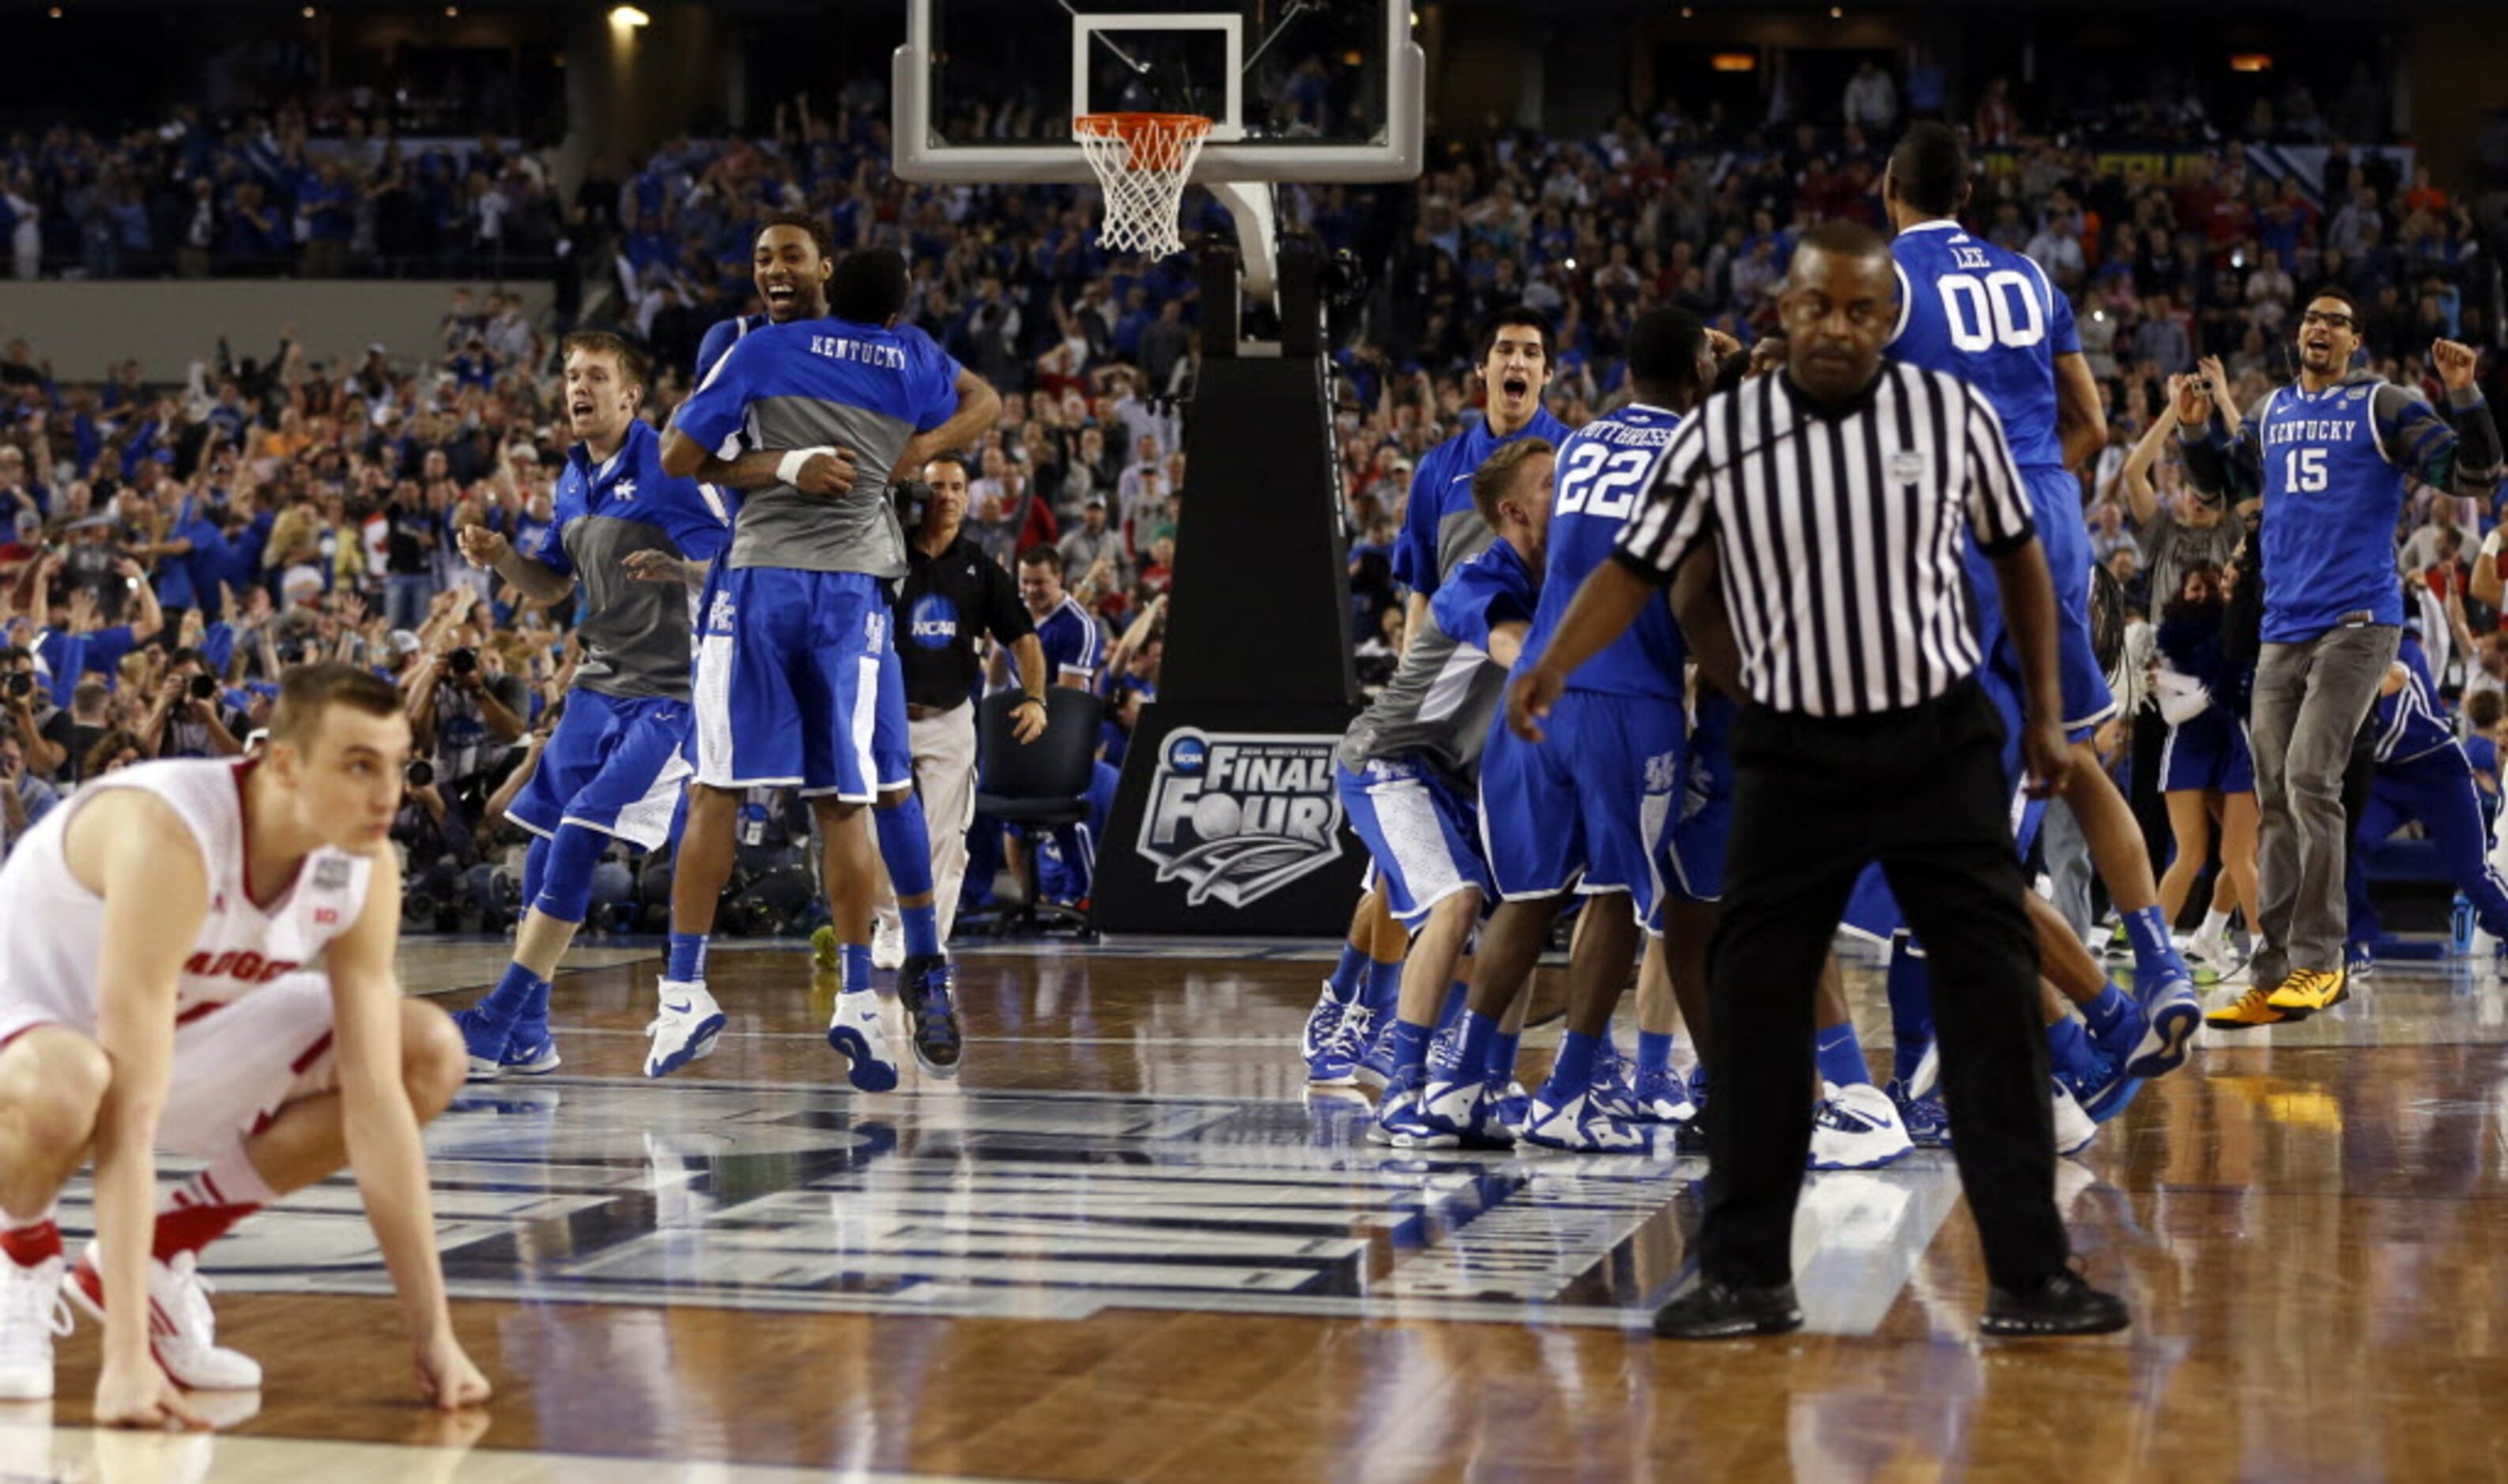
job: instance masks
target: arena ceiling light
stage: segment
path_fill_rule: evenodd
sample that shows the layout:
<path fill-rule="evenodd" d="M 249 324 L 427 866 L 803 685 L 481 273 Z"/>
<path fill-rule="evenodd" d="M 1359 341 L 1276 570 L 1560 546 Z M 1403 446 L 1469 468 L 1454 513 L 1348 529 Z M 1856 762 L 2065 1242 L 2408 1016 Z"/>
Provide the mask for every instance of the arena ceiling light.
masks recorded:
<path fill-rule="evenodd" d="M 617 5 L 609 11 L 608 18 L 612 27 L 620 29 L 640 29 L 649 24 L 650 18 L 646 12 L 633 5 Z"/>

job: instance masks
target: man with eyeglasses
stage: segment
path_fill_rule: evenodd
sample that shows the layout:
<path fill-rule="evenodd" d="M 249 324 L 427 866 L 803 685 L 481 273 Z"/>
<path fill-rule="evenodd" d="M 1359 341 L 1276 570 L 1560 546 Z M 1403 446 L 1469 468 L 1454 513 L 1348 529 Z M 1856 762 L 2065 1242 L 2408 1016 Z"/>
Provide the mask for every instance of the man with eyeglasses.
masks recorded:
<path fill-rule="evenodd" d="M 2328 285 L 2308 300 L 2298 329 L 2299 380 L 2268 394 L 2233 435 L 2216 426 L 2209 385 L 2198 380 L 2180 387 L 2177 407 L 2190 482 L 2209 500 L 2260 491 L 2263 613 L 2251 729 L 2261 821 L 2262 946 L 2252 961 L 2252 989 L 2206 1019 L 2215 1029 L 2235 1030 L 2300 1019 L 2346 998 L 2343 774 L 2353 740 L 2397 654 L 2404 614 L 2394 572 L 2394 530 L 2410 480 L 2442 493 L 2486 498 L 2497 484 L 2502 460 L 2498 431 L 2476 383 L 2477 351 L 2453 341 L 2436 341 L 2429 357 L 2448 392 L 2443 412 L 2410 389 L 2350 366 L 2362 344 L 2360 308 L 2348 292 Z"/>

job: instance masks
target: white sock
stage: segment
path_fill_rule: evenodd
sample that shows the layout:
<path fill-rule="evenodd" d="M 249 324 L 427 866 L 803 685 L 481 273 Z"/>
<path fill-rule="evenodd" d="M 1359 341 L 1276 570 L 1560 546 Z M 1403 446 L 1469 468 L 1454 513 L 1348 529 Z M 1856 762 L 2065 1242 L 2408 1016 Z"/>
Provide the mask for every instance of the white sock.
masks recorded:
<path fill-rule="evenodd" d="M 2220 938 L 2226 932 L 2231 915 L 2226 911 L 2214 910 L 2207 913 L 2198 934 L 2200 938 L 2211 940 Z"/>
<path fill-rule="evenodd" d="M 245 1153 L 241 1140 L 237 1141 L 201 1171 L 166 1194 L 161 1202 L 160 1211 L 202 1205 L 230 1205 L 266 1206 L 277 1202 L 280 1196 L 256 1170 Z"/>

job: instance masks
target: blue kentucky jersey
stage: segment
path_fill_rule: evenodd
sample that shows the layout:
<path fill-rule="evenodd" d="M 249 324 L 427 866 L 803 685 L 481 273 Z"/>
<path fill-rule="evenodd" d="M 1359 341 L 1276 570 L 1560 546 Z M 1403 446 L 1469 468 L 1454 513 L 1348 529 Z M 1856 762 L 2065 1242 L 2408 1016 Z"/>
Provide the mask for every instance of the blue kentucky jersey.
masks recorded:
<path fill-rule="evenodd" d="M 2304 642 L 2348 621 L 2400 625 L 2404 608 L 2394 570 L 2394 530 L 2406 493 L 2405 472 L 2386 459 L 2377 421 L 2377 378 L 2363 374 L 2310 394 L 2295 384 L 2276 388 L 2265 401 L 2256 428 L 2265 516 L 2262 528 L 2266 597 L 2261 638 L 2269 642 Z"/>
<path fill-rule="evenodd" d="M 1502 439 L 1492 434 L 1486 417 L 1429 451 L 1419 461 L 1410 489 L 1402 527 L 1394 546 L 1392 563 L 1395 579 L 1413 591 L 1432 598 L 1445 575 L 1487 543 L 1491 534 L 1472 504 L 1471 477 L 1496 449 L 1524 437 L 1541 437 L 1556 447 L 1568 440 L 1569 429 L 1544 408 L 1538 408 L 1525 428 Z"/>
<path fill-rule="evenodd" d="M 709 327 L 698 347 L 689 384 L 701 384 L 709 374 L 738 340 L 771 323 L 769 316 L 762 312 L 719 321 Z"/>
<path fill-rule="evenodd" d="M 752 492 L 742 501 L 728 565 L 861 573 L 891 580 L 905 573 L 904 536 L 887 497 L 888 476 L 914 434 L 938 428 L 957 412 L 960 366 L 921 332 L 824 318 L 756 329 L 738 340 L 674 416 L 674 426 L 717 456 L 731 458 L 744 452 L 839 447 L 852 451 L 857 469 L 852 489 L 843 497 L 822 498 L 780 484 Z"/>
<path fill-rule="evenodd" d="M 570 526 L 590 517 L 604 517 L 645 524 L 663 528 L 687 560 L 706 561 L 718 557 L 730 538 L 728 514 L 712 495 L 710 487 L 665 474 L 661 465 L 659 433 L 642 419 L 631 421 L 621 449 L 604 463 L 594 466 L 583 444 L 572 445 L 553 489 L 552 524 L 535 551 L 525 552 L 562 575 L 577 575 L 567 541 Z"/>
<path fill-rule="evenodd" d="M 2418 635 L 2408 632 L 2401 638 L 2396 663 L 2403 667 L 2407 675 L 2400 690 L 2379 697 L 2375 706 L 2376 759 L 2381 763 L 2406 763 L 2455 743 L 2455 733 L 2445 716 Z"/>
<path fill-rule="evenodd" d="M 1634 403 L 1578 429 L 1560 450 L 1547 535 L 1547 552 L 1539 604 L 1524 648 L 1529 661 L 1545 649 L 1584 579 L 1608 559 L 1631 513 L 1652 486 L 1657 465 L 1681 418 L 1677 413 Z M 1667 603 L 1659 597 L 1646 603 L 1634 624 L 1568 678 L 1570 689 L 1678 700 L 1683 696 L 1685 647 Z"/>
<path fill-rule="evenodd" d="M 1059 605 L 1035 626 L 1051 679 L 1057 681 L 1065 670 L 1077 670 L 1092 675 L 1102 661 L 1102 633 L 1095 620 L 1076 600 L 1066 596 Z"/>
<path fill-rule="evenodd" d="M 1511 544 L 1498 539 L 1449 572 L 1430 604 L 1437 627 L 1458 643 L 1488 654 L 1494 629 L 1507 622 L 1531 622 L 1539 599 L 1539 581 Z"/>
<path fill-rule="evenodd" d="M 2081 350 L 2073 310 L 2032 259 L 1967 235 L 1954 220 L 1922 222 L 1898 235 L 1891 246 L 1900 279 L 1900 321 L 1890 350 L 1900 361 L 1959 377 L 1979 388 L 2001 417 L 2014 462 L 2021 470 L 2064 465 L 2058 430 L 2054 357 Z"/>

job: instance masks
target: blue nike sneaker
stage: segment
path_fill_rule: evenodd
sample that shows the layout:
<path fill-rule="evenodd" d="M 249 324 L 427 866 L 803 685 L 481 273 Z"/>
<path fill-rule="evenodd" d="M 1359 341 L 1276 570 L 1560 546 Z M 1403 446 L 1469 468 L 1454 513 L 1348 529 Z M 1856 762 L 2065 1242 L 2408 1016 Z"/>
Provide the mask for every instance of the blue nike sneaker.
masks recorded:
<path fill-rule="evenodd" d="M 1433 1072 L 1419 1095 L 1415 1116 L 1431 1131 L 1453 1136 L 1461 1146 L 1476 1148 L 1507 1148 L 1513 1145 L 1515 1135 L 1500 1119 L 1500 1099 L 1487 1080 L 1478 1076 L 1460 1080 Z"/>
<path fill-rule="evenodd" d="M 1345 1006 L 1341 1017 L 1339 1049 L 1350 1062 L 1355 1082 L 1381 1090 L 1390 1085 L 1393 1075 L 1393 1021 L 1389 1016 L 1381 1026 L 1369 1006 L 1354 1001 Z"/>
<path fill-rule="evenodd" d="M 1493 1104 L 1494 1120 L 1512 1136 L 1520 1137 L 1531 1115 L 1532 1101 L 1524 1088 L 1508 1074 L 1494 1074 L 1486 1078 L 1486 1084 Z"/>
<path fill-rule="evenodd" d="M 2093 1070 L 2084 1076 L 2059 1070 L 2057 1075 L 2094 1124 L 2103 1124 L 2122 1112 L 2142 1088 L 2143 1080 L 2128 1073 L 2124 1063 L 2109 1053 L 2093 1051 Z"/>
<path fill-rule="evenodd" d="M 1910 1092 L 1908 1083 L 1894 1078 L 1885 1089 L 1899 1112 L 1900 1121 L 1914 1145 L 1919 1148 L 1944 1148 L 1950 1146 L 1951 1137 L 1947 1115 L 1936 1092 L 1919 1097 Z"/>
<path fill-rule="evenodd" d="M 908 1018 L 913 1051 L 919 1065 L 929 1073 L 942 1077 L 956 1076 L 963 1051 L 963 1037 L 955 1018 L 954 1003 L 955 968 L 944 956 L 908 957 L 900 971 L 901 999 Z"/>
<path fill-rule="evenodd" d="M 2146 1079 L 2163 1075 L 2183 1065 L 2203 1023 L 2203 1009 L 2192 979 L 2181 966 L 2156 975 L 2147 993 L 2137 995 L 2147 1025 L 2121 1068 L 2127 1077 Z"/>
<path fill-rule="evenodd" d="M 453 1013 L 452 1019 L 464 1039 L 468 1065 L 466 1081 L 492 1081 L 502 1074 L 504 1052 L 514 1031 L 514 1018 L 495 1013 L 483 1003 Z"/>
<path fill-rule="evenodd" d="M 2373 947 L 2367 942 L 2356 942 L 2346 945 L 2346 978 L 2350 980 L 2360 980 L 2370 977 L 2374 972 L 2376 964 Z"/>
<path fill-rule="evenodd" d="M 1546 1097 L 1531 1104 L 1531 1115 L 1521 1136 L 1522 1142 L 1546 1149 L 1584 1153 L 1648 1153 L 1652 1144 L 1645 1128 L 1613 1114 L 1599 1104 L 1590 1089 L 1554 1106 Z"/>
<path fill-rule="evenodd" d="M 1387 1086 L 1364 1137 L 1371 1142 L 1408 1148 L 1449 1148 L 1460 1143 L 1458 1136 L 1425 1123 L 1418 1117 L 1419 1087 L 1417 1074 L 1407 1073 Z"/>
<path fill-rule="evenodd" d="M 1695 1118 L 1697 1110 L 1685 1079 L 1676 1069 L 1666 1068 L 1638 1071 L 1633 1088 L 1630 1117 L 1634 1122 L 1678 1126 Z"/>
<path fill-rule="evenodd" d="M 1309 1086 L 1346 1086 L 1354 1082 L 1354 1055 L 1346 1047 L 1342 1028 L 1351 1002 L 1340 999 L 1327 980 L 1304 1026 L 1300 1051 L 1308 1066 Z"/>
<path fill-rule="evenodd" d="M 531 1022 L 517 1022 L 508 1036 L 499 1061 L 500 1071 L 505 1074 L 530 1076 L 544 1075 L 557 1069 L 562 1062 L 544 1017 Z"/>

